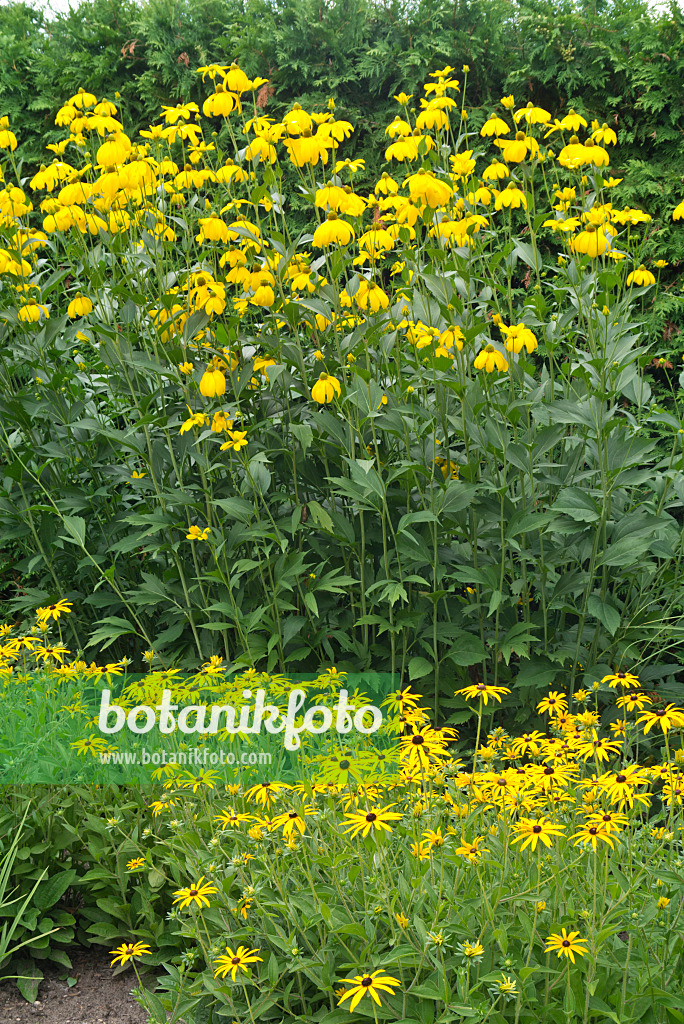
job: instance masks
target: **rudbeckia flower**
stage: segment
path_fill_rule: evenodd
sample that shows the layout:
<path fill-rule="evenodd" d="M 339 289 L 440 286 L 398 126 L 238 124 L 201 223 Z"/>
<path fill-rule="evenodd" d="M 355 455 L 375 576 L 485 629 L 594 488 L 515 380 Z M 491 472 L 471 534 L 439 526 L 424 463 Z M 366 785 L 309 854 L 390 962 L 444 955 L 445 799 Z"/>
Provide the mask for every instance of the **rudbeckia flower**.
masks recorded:
<path fill-rule="evenodd" d="M 633 285 L 646 287 L 655 283 L 655 277 L 642 263 L 636 270 L 631 272 L 627 278 L 627 286 Z"/>
<path fill-rule="evenodd" d="M 499 328 L 506 336 L 504 345 L 507 351 L 519 354 L 524 346 L 529 355 L 538 348 L 538 343 L 534 334 L 523 322 L 516 325 L 508 326 L 502 323 Z"/>
<path fill-rule="evenodd" d="M 93 305 L 91 300 L 87 296 L 83 296 L 80 292 L 69 303 L 67 311 L 68 315 L 71 319 L 87 315 L 93 310 Z"/>
<path fill-rule="evenodd" d="M 587 224 L 583 231 L 579 232 L 570 242 L 570 247 L 573 252 L 589 255 L 594 258 L 604 253 L 609 246 L 609 242 L 603 230 L 597 227 L 593 224 Z"/>
<path fill-rule="evenodd" d="M 246 946 L 240 945 L 235 952 L 230 947 L 226 946 L 226 955 L 217 957 L 215 962 L 218 966 L 214 973 L 215 978 L 221 977 L 225 978 L 229 972 L 234 982 L 239 968 L 246 973 L 250 964 L 258 962 L 263 962 L 263 958 L 254 955 L 259 952 L 258 948 L 249 950 Z"/>
<path fill-rule="evenodd" d="M 385 974 L 383 969 L 379 969 L 370 974 L 364 974 L 342 980 L 344 984 L 348 984 L 352 986 L 344 991 L 337 1005 L 341 1005 L 345 1000 L 351 997 L 349 1008 L 352 1012 L 364 996 L 368 994 L 377 1005 L 382 1005 L 378 992 L 385 992 L 393 994 L 393 986 L 401 986 L 401 981 Z"/>
<path fill-rule="evenodd" d="M 200 393 L 205 397 L 210 398 L 224 395 L 226 388 L 226 382 L 224 374 L 217 368 L 215 364 L 210 364 L 200 380 Z"/>
<path fill-rule="evenodd" d="M 579 931 L 572 932 L 568 934 L 565 928 L 562 928 L 562 934 L 553 934 L 546 939 L 546 952 L 556 951 L 559 959 L 563 956 L 569 957 L 575 963 L 574 953 L 584 956 L 587 951 L 581 947 L 586 944 L 586 940 L 578 938 Z"/>
<path fill-rule="evenodd" d="M 333 400 L 333 397 L 341 395 L 341 386 L 339 381 L 335 378 L 325 373 L 321 373 L 318 380 L 314 385 L 311 391 L 312 399 L 319 404 L 325 404 Z"/>
<path fill-rule="evenodd" d="M 118 962 L 124 966 L 129 960 L 153 953 L 151 949 L 148 945 L 141 942 L 124 943 L 109 953 L 116 954 L 109 967 L 113 967 Z"/>
<path fill-rule="evenodd" d="M 492 113 L 484 124 L 480 131 L 480 135 L 484 137 L 505 135 L 509 133 L 511 129 L 507 123 L 495 113 Z"/>
<path fill-rule="evenodd" d="M 488 344 L 480 350 L 473 363 L 475 369 L 485 369 L 488 374 L 495 370 L 507 371 L 509 365 L 503 354 L 493 347 L 492 345 Z"/>
<path fill-rule="evenodd" d="M 328 213 L 324 222 L 316 228 L 313 238 L 313 245 L 317 248 L 324 248 L 333 244 L 346 245 L 355 237 L 354 229 L 345 221 L 338 219 L 337 214 L 333 211 Z"/>

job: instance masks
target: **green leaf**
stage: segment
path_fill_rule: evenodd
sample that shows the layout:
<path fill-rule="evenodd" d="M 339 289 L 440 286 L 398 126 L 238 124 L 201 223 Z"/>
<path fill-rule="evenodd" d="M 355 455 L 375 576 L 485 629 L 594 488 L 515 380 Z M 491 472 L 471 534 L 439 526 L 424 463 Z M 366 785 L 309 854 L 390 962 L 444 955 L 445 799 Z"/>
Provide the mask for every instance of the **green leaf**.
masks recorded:
<path fill-rule="evenodd" d="M 81 547 L 85 547 L 86 524 L 84 518 L 77 516 L 63 516 L 63 522 L 70 536 L 63 538 L 71 543 L 74 543 Z"/>
<path fill-rule="evenodd" d="M 42 883 L 38 888 L 33 899 L 33 903 L 39 910 L 44 911 L 53 906 L 62 896 L 77 877 L 77 872 L 71 868 L 54 875 Z"/>
<path fill-rule="evenodd" d="M 587 493 L 575 487 L 570 487 L 562 490 L 556 499 L 552 507 L 554 512 L 567 515 L 577 521 L 588 522 L 596 522 L 600 517 L 596 503 Z"/>
<path fill-rule="evenodd" d="M 422 657 L 414 657 L 410 659 L 408 668 L 410 680 L 418 679 L 433 673 L 433 668 L 432 664 Z"/>
<path fill-rule="evenodd" d="M 330 533 L 334 533 L 334 524 L 328 512 L 322 507 L 318 501 L 312 500 L 308 502 L 308 507 L 315 524 L 324 530 Z"/>
<path fill-rule="evenodd" d="M 37 998 L 39 986 L 44 977 L 43 973 L 33 960 L 21 960 L 16 964 L 17 976 L 17 986 L 23 997 L 30 1003 L 34 1003 Z"/>
<path fill-rule="evenodd" d="M 619 627 L 621 622 L 621 615 L 615 608 L 603 601 L 597 595 L 591 595 L 588 600 L 587 605 L 588 612 L 602 623 L 610 635 L 613 636 Z"/>

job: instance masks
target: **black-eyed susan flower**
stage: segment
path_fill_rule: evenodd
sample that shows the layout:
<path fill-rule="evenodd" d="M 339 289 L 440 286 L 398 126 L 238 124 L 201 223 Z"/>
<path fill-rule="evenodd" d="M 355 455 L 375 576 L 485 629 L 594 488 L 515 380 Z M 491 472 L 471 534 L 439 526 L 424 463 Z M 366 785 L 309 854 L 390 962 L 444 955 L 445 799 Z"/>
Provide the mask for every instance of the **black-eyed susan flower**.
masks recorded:
<path fill-rule="evenodd" d="M 416 723 L 410 723 L 410 732 L 402 737 L 400 742 L 402 762 L 408 770 L 419 769 L 426 769 L 432 763 L 448 756 L 445 737 L 443 732 L 433 729 L 430 725 L 420 725 Z"/>
<path fill-rule="evenodd" d="M 60 598 L 59 601 L 50 605 L 45 607 L 41 607 L 36 610 L 36 615 L 39 619 L 43 619 L 47 620 L 52 619 L 56 621 L 62 613 L 67 614 L 71 612 L 72 608 L 72 603 Z"/>
<path fill-rule="evenodd" d="M 203 875 L 196 884 L 186 887 L 181 888 L 172 894 L 177 898 L 173 900 L 174 904 L 179 903 L 179 909 L 184 909 L 189 906 L 196 905 L 200 908 L 204 906 L 210 907 L 210 901 L 207 896 L 217 893 L 218 889 L 214 886 L 204 881 Z"/>
<path fill-rule="evenodd" d="M 214 977 L 220 977 L 225 978 L 229 972 L 233 981 L 235 981 L 238 969 L 248 974 L 249 965 L 258 962 L 263 962 L 263 958 L 255 955 L 259 952 L 259 948 L 250 949 L 246 946 L 241 945 L 234 951 L 228 946 L 226 946 L 226 954 L 218 957 L 214 962 L 216 966 Z"/>
<path fill-rule="evenodd" d="M 71 743 L 70 747 L 75 750 L 79 756 L 89 753 L 94 757 L 98 757 L 100 753 L 108 752 L 111 748 L 103 737 L 87 737 Z"/>
<path fill-rule="evenodd" d="M 519 834 L 512 840 L 513 844 L 522 841 L 521 851 L 530 846 L 534 852 L 539 842 L 550 848 L 552 844 L 552 838 L 563 835 L 564 828 L 554 824 L 548 819 L 543 817 L 539 819 L 521 818 L 519 822 L 513 825 L 513 829 Z"/>
<path fill-rule="evenodd" d="M 547 713 L 552 717 L 566 713 L 568 709 L 568 703 L 566 695 L 558 691 L 550 691 L 548 695 L 537 704 L 537 710 L 540 714 Z"/>
<path fill-rule="evenodd" d="M 233 809 L 229 810 L 225 810 L 214 816 L 214 820 L 221 825 L 222 829 L 235 828 L 240 827 L 243 823 L 248 822 L 253 820 L 253 816 L 242 813 L 238 813 Z"/>
<path fill-rule="evenodd" d="M 503 687 L 487 684 L 481 682 L 455 691 L 455 695 L 461 695 L 470 700 L 476 700 L 481 699 L 486 706 L 491 697 L 501 703 L 501 695 L 511 693 L 510 689 Z"/>
<path fill-rule="evenodd" d="M 665 735 L 670 728 L 684 726 L 684 711 L 671 703 L 664 707 L 651 712 L 646 712 L 637 718 L 637 723 L 644 723 L 644 736 L 653 728 L 657 726 Z"/>
<path fill-rule="evenodd" d="M 366 973 L 342 980 L 342 984 L 352 986 L 346 989 L 336 1005 L 341 1005 L 345 1000 L 352 998 L 348 1008 L 353 1011 L 366 994 L 378 1005 L 383 1005 L 379 993 L 383 992 L 393 994 L 394 988 L 401 985 L 400 980 L 385 974 L 383 968 L 370 973 Z"/>
<path fill-rule="evenodd" d="M 595 853 L 600 840 L 605 843 L 612 849 L 614 849 L 614 841 L 610 830 L 597 823 L 586 823 L 570 838 L 576 840 L 574 846 L 586 846 L 591 845 Z"/>
<path fill-rule="evenodd" d="M 484 841 L 484 836 L 476 837 L 471 843 L 462 835 L 460 844 L 454 851 L 455 854 L 464 857 L 472 864 L 476 863 L 478 858 L 487 851 L 485 847 L 479 848 Z"/>
<path fill-rule="evenodd" d="M 549 936 L 546 940 L 546 952 L 557 952 L 559 960 L 562 956 L 569 957 L 574 964 L 575 962 L 574 953 L 585 956 L 586 950 L 581 947 L 586 944 L 586 940 L 579 938 L 580 932 L 578 931 L 567 933 L 564 927 L 560 935 L 556 933 Z"/>
<path fill-rule="evenodd" d="M 608 740 L 599 736 L 596 729 L 591 729 L 589 735 L 578 743 L 577 748 L 577 754 L 586 761 L 589 757 L 593 757 L 600 761 L 606 760 L 621 749 L 623 745 L 621 741 L 612 740 Z"/>
<path fill-rule="evenodd" d="M 270 807 L 275 801 L 281 792 L 292 789 L 292 787 L 285 783 L 277 782 L 258 783 L 246 790 L 245 795 L 246 799 L 254 799 L 257 804 L 263 808 Z"/>
<path fill-rule="evenodd" d="M 129 872 L 138 870 L 144 867 L 145 863 L 145 857 L 140 857 L 134 858 L 128 861 L 126 865 L 126 868 Z"/>
<path fill-rule="evenodd" d="M 282 834 L 285 838 L 289 838 L 295 829 L 303 836 L 306 826 L 305 817 L 316 816 L 318 812 L 312 805 L 304 805 L 298 810 L 291 809 L 273 817 L 270 823 L 271 829 L 282 829 Z"/>
<path fill-rule="evenodd" d="M 392 832 L 390 823 L 401 819 L 403 815 L 389 810 L 395 804 L 390 804 L 384 807 L 375 807 L 366 811 L 351 813 L 346 815 L 343 824 L 349 824 L 349 828 L 343 830 L 343 834 L 351 833 L 352 839 L 361 834 L 364 839 L 372 832 L 379 832 L 383 831 Z"/>
<path fill-rule="evenodd" d="M 113 967 L 117 962 L 124 966 L 129 960 L 151 954 L 153 950 L 147 945 L 139 941 L 134 943 L 124 943 L 109 953 L 116 954 L 111 962 L 110 966 Z"/>
<path fill-rule="evenodd" d="M 608 683 L 611 688 L 619 686 L 625 689 L 632 687 L 637 689 L 640 685 L 638 677 L 632 673 L 620 670 L 602 677 L 601 683 Z"/>

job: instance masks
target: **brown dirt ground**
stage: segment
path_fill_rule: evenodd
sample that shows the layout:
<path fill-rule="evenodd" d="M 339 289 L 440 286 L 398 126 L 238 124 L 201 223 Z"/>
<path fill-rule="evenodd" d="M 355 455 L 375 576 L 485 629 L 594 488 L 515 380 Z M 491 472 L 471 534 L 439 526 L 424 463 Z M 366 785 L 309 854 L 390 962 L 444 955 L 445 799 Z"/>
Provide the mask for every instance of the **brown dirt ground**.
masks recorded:
<path fill-rule="evenodd" d="M 148 1014 L 136 1001 L 130 993 L 137 983 L 134 972 L 129 969 L 113 977 L 114 972 L 109 966 L 111 958 L 105 949 L 93 947 L 89 950 L 78 947 L 68 950 L 74 968 L 68 973 L 78 981 L 70 989 L 66 982 L 58 979 L 65 974 L 65 969 L 49 963 L 40 966 L 46 978 L 40 983 L 37 1001 L 32 1004 L 25 1001 L 13 981 L 0 985 L 0 1024 L 147 1024 Z"/>

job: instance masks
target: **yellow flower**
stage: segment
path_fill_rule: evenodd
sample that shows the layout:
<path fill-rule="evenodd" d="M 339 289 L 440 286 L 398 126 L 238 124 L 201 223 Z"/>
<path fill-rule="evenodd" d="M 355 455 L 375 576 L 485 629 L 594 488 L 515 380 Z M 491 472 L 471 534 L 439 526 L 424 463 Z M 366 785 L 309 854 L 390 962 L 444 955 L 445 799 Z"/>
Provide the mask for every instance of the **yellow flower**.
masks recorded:
<path fill-rule="evenodd" d="M 220 446 L 220 451 L 231 450 L 238 452 L 248 444 L 246 431 L 240 431 L 228 429 L 227 431 L 229 440 Z"/>
<path fill-rule="evenodd" d="M 553 824 L 544 817 L 538 819 L 522 818 L 512 828 L 519 833 L 511 842 L 514 844 L 524 839 L 521 851 L 530 846 L 534 852 L 539 841 L 551 848 L 551 837 L 563 835 L 563 828 Z"/>
<path fill-rule="evenodd" d="M 36 609 L 36 614 L 38 618 L 48 620 L 51 618 L 56 621 L 62 613 L 70 613 L 72 609 L 72 603 L 61 598 L 56 604 Z"/>
<path fill-rule="evenodd" d="M 509 183 L 507 187 L 501 191 L 495 190 L 495 210 L 499 211 L 503 208 L 511 208 L 515 209 L 521 207 L 527 210 L 527 202 L 525 194 L 513 184 Z"/>
<path fill-rule="evenodd" d="M 186 539 L 193 540 L 207 540 L 209 532 L 211 532 L 211 528 L 207 527 L 202 531 L 197 525 L 192 525 L 186 535 Z"/>
<path fill-rule="evenodd" d="M 143 867 L 145 863 L 145 857 L 138 857 L 130 860 L 126 865 L 127 871 L 132 871 L 137 870 Z"/>
<path fill-rule="evenodd" d="M 468 699 L 482 699 L 486 706 L 490 697 L 496 699 L 501 704 L 501 694 L 508 694 L 511 692 L 508 688 L 486 684 L 483 682 L 471 685 L 455 692 L 455 695 L 461 695 Z"/>
<path fill-rule="evenodd" d="M 413 202 L 421 202 L 432 208 L 443 206 L 447 205 L 453 193 L 453 189 L 445 182 L 437 178 L 430 172 L 421 172 L 407 177 L 406 182 Z"/>
<path fill-rule="evenodd" d="M 541 714 L 547 711 L 551 717 L 566 713 L 568 708 L 567 698 L 563 693 L 556 691 L 550 691 L 548 695 L 537 704 L 537 711 Z"/>
<path fill-rule="evenodd" d="M 403 815 L 389 810 L 395 804 L 391 804 L 384 807 L 376 807 L 365 812 L 357 812 L 346 815 L 343 824 L 350 824 L 349 828 L 344 830 L 344 834 L 352 833 L 352 839 L 360 833 L 364 838 L 372 832 L 384 830 L 388 832 L 392 831 L 388 822 L 400 820 Z"/>
<path fill-rule="evenodd" d="M 113 967 L 119 961 L 123 966 L 131 959 L 150 954 L 152 953 L 151 947 L 141 942 L 125 943 L 109 952 L 116 955 L 109 966 Z"/>
<path fill-rule="evenodd" d="M 664 897 L 660 897 L 657 901 L 657 908 L 661 910 L 665 909 L 671 901 L 669 898 Z"/>
<path fill-rule="evenodd" d="M 488 374 L 495 370 L 507 371 L 509 365 L 502 353 L 495 349 L 492 345 L 488 344 L 480 350 L 473 363 L 475 369 L 485 369 Z"/>
<path fill-rule="evenodd" d="M 182 434 L 190 430 L 195 426 L 203 426 L 209 423 L 208 417 L 203 412 L 193 413 L 189 406 L 185 406 L 190 414 L 190 418 L 184 421 L 180 428 L 179 434 L 180 432 Z"/>
<path fill-rule="evenodd" d="M 652 712 L 646 712 L 637 719 L 637 723 L 646 723 L 644 730 L 644 735 L 647 735 L 651 728 L 658 726 L 664 734 L 672 727 L 680 727 L 684 726 L 684 711 L 671 703 L 664 708 L 659 709 Z"/>
<path fill-rule="evenodd" d="M 402 912 L 398 912 L 395 916 L 396 921 L 400 928 L 405 929 L 409 926 L 409 920 Z"/>
<path fill-rule="evenodd" d="M 200 393 L 205 397 L 210 398 L 224 395 L 226 388 L 226 382 L 224 374 L 213 364 L 207 368 L 200 381 Z"/>
<path fill-rule="evenodd" d="M 505 135 L 510 132 L 510 127 L 506 122 L 495 113 L 492 113 L 484 124 L 479 134 L 484 137 Z"/>
<path fill-rule="evenodd" d="M 90 299 L 84 296 L 79 292 L 69 304 L 67 311 L 69 317 L 73 319 L 73 318 L 87 315 L 93 310 L 93 305 Z"/>
<path fill-rule="evenodd" d="M 145 477 L 147 475 L 146 472 L 133 471 L 131 475 L 131 479 L 141 479 Z"/>
<path fill-rule="evenodd" d="M 501 324 L 500 329 L 506 335 L 505 344 L 506 349 L 518 355 L 524 346 L 529 355 L 538 348 L 537 339 L 531 330 L 526 327 L 524 323 L 520 323 L 516 325 L 508 326 Z"/>
<path fill-rule="evenodd" d="M 602 229 L 590 223 L 570 241 L 570 247 L 573 252 L 588 255 L 593 258 L 603 254 L 609 246 L 609 242 L 605 234 Z"/>
<path fill-rule="evenodd" d="M 580 934 L 579 931 L 572 932 L 568 934 L 565 928 L 562 928 L 562 934 L 553 934 L 546 939 L 546 952 L 556 951 L 559 959 L 563 956 L 568 957 L 575 963 L 574 953 L 584 956 L 587 951 L 581 947 L 586 944 L 586 940 L 577 938 Z"/>
<path fill-rule="evenodd" d="M 507 109 L 512 109 L 515 105 L 514 95 L 509 95 L 501 98 L 500 102 L 502 106 Z"/>
<path fill-rule="evenodd" d="M 42 314 L 47 320 L 49 317 L 47 306 L 37 303 L 35 299 L 28 299 L 26 303 L 19 309 L 18 318 L 23 322 L 38 322 Z"/>
<path fill-rule="evenodd" d="M 257 962 L 263 962 L 263 958 L 254 955 L 259 952 L 258 948 L 250 950 L 247 946 L 240 945 L 235 952 L 230 947 L 226 946 L 226 955 L 217 957 L 215 962 L 218 966 L 214 974 L 215 978 L 224 977 L 230 972 L 233 982 L 236 978 L 238 968 L 247 973 L 248 969 L 248 965 Z"/>
<path fill-rule="evenodd" d="M 323 223 L 316 228 L 313 238 L 313 245 L 317 248 L 325 248 L 333 244 L 346 245 L 355 237 L 354 229 L 345 221 L 338 219 L 337 215 L 333 210 L 327 214 L 326 219 Z"/>
<path fill-rule="evenodd" d="M 341 392 L 341 386 L 339 381 L 335 378 L 325 373 L 321 373 L 318 380 L 313 386 L 311 393 L 313 400 L 319 404 L 325 404 L 333 400 L 335 396 L 340 396 Z"/>
<path fill-rule="evenodd" d="M 343 979 L 342 984 L 353 986 L 345 990 L 337 1005 L 339 1005 L 351 996 L 351 1002 L 349 1006 L 350 1011 L 353 1011 L 364 996 L 368 994 L 377 1005 L 383 1005 L 378 993 L 385 992 L 393 994 L 393 986 L 401 986 L 401 981 L 385 974 L 383 969 L 379 969 L 370 974 L 366 973 L 352 978 Z"/>
<path fill-rule="evenodd" d="M 216 893 L 218 889 L 212 885 L 204 882 L 204 876 L 203 875 L 194 886 L 184 887 L 172 893 L 176 898 L 173 903 L 180 903 L 179 909 L 183 909 L 195 903 L 200 909 L 203 905 L 210 906 L 209 895 Z"/>
<path fill-rule="evenodd" d="M 631 272 L 627 278 L 627 286 L 633 285 L 646 287 L 655 283 L 655 277 L 642 263 L 636 270 Z"/>

